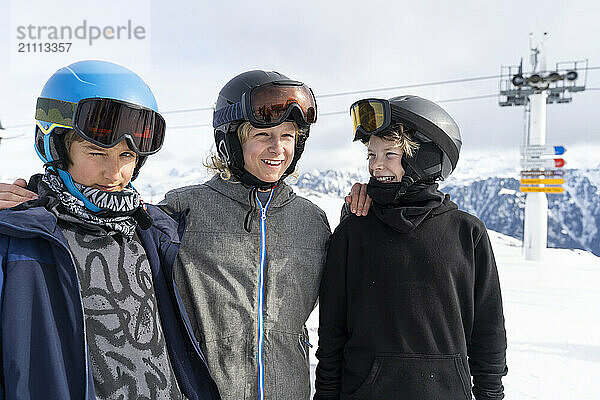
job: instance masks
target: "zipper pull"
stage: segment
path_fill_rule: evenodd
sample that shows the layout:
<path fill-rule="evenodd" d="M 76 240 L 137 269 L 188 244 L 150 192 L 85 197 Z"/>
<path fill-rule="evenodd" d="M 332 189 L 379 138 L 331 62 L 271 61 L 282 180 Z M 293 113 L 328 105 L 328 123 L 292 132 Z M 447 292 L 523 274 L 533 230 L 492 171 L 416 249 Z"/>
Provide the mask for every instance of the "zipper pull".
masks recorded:
<path fill-rule="evenodd" d="M 303 333 L 300 333 L 299 336 L 299 340 L 307 345 L 311 348 L 313 348 L 313 346 L 309 341 L 309 340 L 308 336 Z"/>
<path fill-rule="evenodd" d="M 266 220 L 266 208 L 262 208 L 261 211 L 261 218 L 263 221 Z"/>

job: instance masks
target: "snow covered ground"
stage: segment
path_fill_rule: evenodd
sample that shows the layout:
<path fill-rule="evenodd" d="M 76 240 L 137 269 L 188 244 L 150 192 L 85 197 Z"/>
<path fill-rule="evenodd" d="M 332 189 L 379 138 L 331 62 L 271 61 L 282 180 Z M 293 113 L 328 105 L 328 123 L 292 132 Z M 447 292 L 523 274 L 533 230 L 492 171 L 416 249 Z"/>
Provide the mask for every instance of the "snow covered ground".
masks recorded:
<path fill-rule="evenodd" d="M 552 399 L 569 400 L 598 399 L 598 381 L 600 370 L 600 258 L 581 250 L 549 249 L 544 260 L 540 263 L 525 261 L 521 253 L 521 241 L 495 232 L 489 232 L 494 250 L 502 288 L 508 343 L 507 361 L 509 373 L 503 380 L 506 396 L 508 400 Z M 305 193 L 309 199 L 325 210 L 333 230 L 337 224 L 342 201 L 334 198 Z M 308 325 L 313 346 L 311 350 L 311 372 L 314 378 L 316 363 L 315 353 L 318 341 L 318 310 L 311 315 Z"/>

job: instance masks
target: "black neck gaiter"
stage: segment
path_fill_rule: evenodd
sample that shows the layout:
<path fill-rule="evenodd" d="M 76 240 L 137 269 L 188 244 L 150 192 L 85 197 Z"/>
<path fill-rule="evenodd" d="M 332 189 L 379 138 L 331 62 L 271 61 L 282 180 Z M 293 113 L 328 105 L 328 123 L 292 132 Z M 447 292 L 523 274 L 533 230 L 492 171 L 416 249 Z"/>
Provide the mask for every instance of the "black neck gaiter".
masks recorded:
<path fill-rule="evenodd" d="M 232 171 L 234 176 L 243 184 L 249 187 L 255 187 L 261 190 L 269 190 L 273 188 L 279 184 L 285 178 L 285 174 L 276 182 L 266 182 L 261 180 L 244 169 L 236 169 Z"/>
<path fill-rule="evenodd" d="M 417 182 L 407 187 L 405 193 L 398 195 L 399 190 L 403 188 L 400 183 L 383 183 L 371 178 L 367 186 L 367 193 L 372 199 L 374 203 L 372 209 L 376 217 L 389 226 L 402 233 L 407 233 L 415 229 L 421 222 L 427 218 L 431 211 L 440 206 L 445 198 L 444 194 L 437 190 L 439 184 L 431 182 Z"/>

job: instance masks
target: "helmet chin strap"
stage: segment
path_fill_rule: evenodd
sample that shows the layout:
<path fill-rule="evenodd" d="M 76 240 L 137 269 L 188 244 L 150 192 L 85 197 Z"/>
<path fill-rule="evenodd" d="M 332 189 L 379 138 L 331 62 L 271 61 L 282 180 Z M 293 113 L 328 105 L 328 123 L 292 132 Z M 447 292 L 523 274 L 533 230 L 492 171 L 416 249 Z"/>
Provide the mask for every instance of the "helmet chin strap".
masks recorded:
<path fill-rule="evenodd" d="M 395 197 L 394 201 L 398 200 L 400 197 L 406 193 L 408 188 L 413 184 L 426 176 L 425 172 L 422 169 L 415 160 L 415 157 L 403 157 L 401 162 L 403 168 L 405 172 L 402 178 L 400 183 L 400 187 Z"/>
<path fill-rule="evenodd" d="M 401 163 L 405 173 L 401 181 L 401 185 L 397 198 L 407 192 L 408 187 L 417 182 L 423 180 L 434 180 L 440 178 L 441 166 L 441 151 L 434 143 L 429 142 L 425 143 L 421 143 L 415 154 L 411 157 L 403 156 Z"/>

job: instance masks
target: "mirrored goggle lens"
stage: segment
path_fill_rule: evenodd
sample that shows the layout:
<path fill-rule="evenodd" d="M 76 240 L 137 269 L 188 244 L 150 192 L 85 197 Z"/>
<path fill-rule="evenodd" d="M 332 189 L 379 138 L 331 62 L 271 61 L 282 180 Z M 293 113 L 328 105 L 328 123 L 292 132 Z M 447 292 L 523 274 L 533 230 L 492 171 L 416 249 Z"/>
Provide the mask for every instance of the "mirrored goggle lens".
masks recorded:
<path fill-rule="evenodd" d="M 350 110 L 353 121 L 355 132 L 359 126 L 367 133 L 371 133 L 383 127 L 385 123 L 385 108 L 383 103 L 378 101 L 369 100 L 359 102 L 353 105 Z"/>
<path fill-rule="evenodd" d="M 316 102 L 312 92 L 306 85 L 292 86 L 288 86 L 273 84 L 267 84 L 258 87 L 252 91 L 250 101 L 251 111 L 255 120 L 260 123 L 278 123 L 283 121 L 290 106 L 294 104 L 300 108 L 305 123 L 310 124 L 316 122 Z"/>
<path fill-rule="evenodd" d="M 137 153 L 141 155 L 152 154 L 160 149 L 164 140 L 165 124 L 163 118 L 157 113 L 152 110 L 138 107 L 120 101 L 108 99 L 90 99 L 80 101 L 76 113 L 75 127 L 86 137 L 98 145 L 112 147 L 122 140 L 126 135 L 130 138 Z"/>

